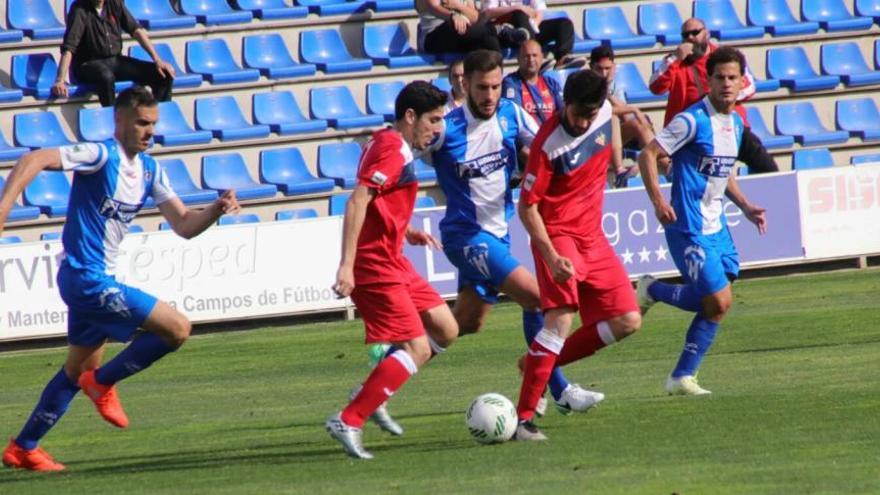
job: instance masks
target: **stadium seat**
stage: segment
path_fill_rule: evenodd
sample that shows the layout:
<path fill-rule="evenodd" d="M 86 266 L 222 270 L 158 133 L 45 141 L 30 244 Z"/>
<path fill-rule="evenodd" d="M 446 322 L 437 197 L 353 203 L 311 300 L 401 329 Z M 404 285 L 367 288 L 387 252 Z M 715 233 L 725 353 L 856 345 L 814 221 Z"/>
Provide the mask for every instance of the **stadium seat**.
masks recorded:
<path fill-rule="evenodd" d="M 44 232 L 40 234 L 40 240 L 43 241 L 60 240 L 62 236 L 62 232 L 58 231 L 53 231 L 51 232 Z"/>
<path fill-rule="evenodd" d="M 218 25 L 240 23 L 248 23 L 252 21 L 253 17 L 252 12 L 236 10 L 232 9 L 227 1 L 223 0 L 180 0 L 180 9 L 186 14 L 193 15 L 197 18 L 198 22 L 207 25 Z"/>
<path fill-rule="evenodd" d="M 284 210 L 276 212 L 275 217 L 275 221 L 302 219 L 317 218 L 319 217 L 318 212 L 312 208 L 297 208 L 299 209 L 288 210 Z"/>
<path fill-rule="evenodd" d="M 229 215 L 222 215 L 218 221 L 218 225 L 222 226 L 231 225 L 245 224 L 256 223 L 261 223 L 258 215 L 251 213 L 247 214 Z"/>
<path fill-rule="evenodd" d="M 44 170 L 38 173 L 33 180 L 25 189 L 23 193 L 24 205 L 38 207 L 41 212 L 51 217 L 61 217 L 66 215 L 71 187 L 65 172 Z"/>
<path fill-rule="evenodd" d="M 300 42 L 299 46 L 300 60 L 314 64 L 322 71 L 329 74 L 336 73 L 360 71 L 369 71 L 373 65 L 371 59 L 354 58 L 347 49 L 338 30 L 332 29 L 302 31 L 300 35 Z"/>
<path fill-rule="evenodd" d="M 856 16 L 867 17 L 873 18 L 875 23 L 880 24 L 880 0 L 855 0 L 855 12 Z"/>
<path fill-rule="evenodd" d="M 341 15 L 359 12 L 365 12 L 368 8 L 368 4 L 366 0 L 297 0 L 297 4 L 308 8 L 310 13 L 316 14 L 320 16 Z"/>
<path fill-rule="evenodd" d="M 333 87 L 315 88 L 310 90 L 310 113 L 312 118 L 323 119 L 327 121 L 330 126 L 339 129 L 346 129 L 358 127 L 378 126 L 384 122 L 383 115 L 365 114 L 359 109 L 347 86 L 337 86 Z"/>
<path fill-rule="evenodd" d="M 213 136 L 211 131 L 205 130 L 194 130 L 187 121 L 176 101 L 159 102 L 159 120 L 155 127 L 155 133 L 154 138 L 155 142 L 167 146 L 203 144 L 209 143 Z"/>
<path fill-rule="evenodd" d="M 173 84 L 173 88 L 196 87 L 202 85 L 203 77 L 201 74 L 196 74 L 185 72 L 179 65 L 169 45 L 164 43 L 154 43 L 154 48 L 162 60 L 170 64 L 175 69 L 175 74 Z M 129 49 L 129 56 L 142 60 L 151 62 L 152 60 L 148 53 L 144 49 L 138 45 L 132 45 Z"/>
<path fill-rule="evenodd" d="M 54 56 L 48 53 L 34 53 L 30 54 L 12 55 L 11 81 L 13 86 L 22 90 L 24 94 L 40 99 L 46 99 L 51 97 L 51 87 L 54 82 L 57 72 L 57 64 Z M 86 88 L 71 83 L 68 87 L 69 97 L 81 96 L 87 93 Z"/>
<path fill-rule="evenodd" d="M 830 168 L 834 166 L 833 158 L 830 152 L 827 148 L 818 148 L 820 149 L 797 150 L 793 151 L 792 164 L 792 169 L 799 171 L 804 170 Z"/>
<path fill-rule="evenodd" d="M 186 45 L 186 68 L 191 72 L 202 74 L 206 80 L 214 84 L 251 82 L 259 80 L 260 72 L 256 69 L 244 69 L 239 66 L 223 38 L 212 38 L 212 39 L 189 41 Z"/>
<path fill-rule="evenodd" d="M 294 6 L 287 5 L 283 0 L 236 0 L 239 9 L 251 11 L 254 17 L 264 20 L 272 20 L 302 18 L 308 16 L 308 8 L 300 5 Z"/>
<path fill-rule="evenodd" d="M 793 136 L 796 142 L 804 146 L 820 145 L 846 142 L 849 136 L 846 131 L 830 131 L 823 126 L 813 105 L 809 102 L 798 102 L 794 103 L 777 104 L 774 121 L 777 134 L 781 134 Z"/>
<path fill-rule="evenodd" d="M 766 53 L 766 65 L 768 77 L 779 80 L 781 85 L 789 88 L 793 91 L 809 91 L 830 89 L 836 87 L 840 81 L 840 77 L 832 75 L 820 75 L 815 72 L 803 47 L 797 46 L 768 49 Z"/>
<path fill-rule="evenodd" d="M 374 64 L 386 65 L 390 68 L 396 68 L 432 65 L 437 60 L 435 56 L 427 54 L 419 54 L 410 46 L 404 23 L 398 24 L 366 25 L 363 30 L 363 49 L 366 56 L 372 59 Z"/>
<path fill-rule="evenodd" d="M 432 197 L 428 196 L 416 197 L 415 207 L 416 209 L 425 208 L 432 208 L 437 206 L 436 202 Z"/>
<path fill-rule="evenodd" d="M 795 18 L 790 9 L 786 0 L 748 0 L 746 11 L 747 22 L 751 25 L 764 27 L 767 32 L 773 36 L 790 36 L 816 33 L 819 28 L 818 22 L 803 22 Z"/>
<path fill-rule="evenodd" d="M 663 3 L 649 4 L 643 3 L 638 6 L 637 24 L 639 34 L 655 36 L 658 41 L 666 45 L 679 45 L 682 41 L 680 30 L 683 21 L 675 4 L 671 3 Z"/>
<path fill-rule="evenodd" d="M 619 87 L 623 89 L 628 103 L 638 103 L 658 101 L 666 101 L 667 95 L 656 95 L 652 93 L 644 81 L 635 63 L 618 63 L 616 67 L 615 83 Z"/>
<path fill-rule="evenodd" d="M 821 28 L 829 32 L 833 31 L 854 30 L 859 31 L 869 29 L 873 23 L 873 19 L 869 17 L 857 17 L 852 15 L 845 5 L 843 0 L 801 0 L 801 15 L 804 20 L 818 22 Z"/>
<path fill-rule="evenodd" d="M 242 50 L 244 66 L 248 68 L 258 69 L 262 75 L 270 79 L 279 79 L 314 75 L 317 67 L 313 64 L 301 64 L 295 61 L 288 50 L 281 35 L 276 33 L 246 36 L 242 38 Z"/>
<path fill-rule="evenodd" d="M 329 202 L 329 215 L 331 216 L 344 215 L 347 201 L 351 194 L 352 193 L 344 193 L 342 194 L 334 195 L 330 197 Z"/>
<path fill-rule="evenodd" d="M 436 181 L 436 173 L 433 167 L 427 164 L 420 158 L 415 158 L 413 163 L 414 165 L 414 170 L 416 177 L 419 182 L 431 182 Z"/>
<path fill-rule="evenodd" d="M 836 101 L 836 125 L 837 129 L 849 132 L 851 136 L 858 137 L 865 141 L 873 141 L 880 140 L 880 112 L 873 99 L 868 97 L 854 99 L 840 100 Z"/>
<path fill-rule="evenodd" d="M 0 43 L 13 43 L 21 41 L 23 38 L 23 32 L 18 29 L 7 29 L 0 27 Z"/>
<path fill-rule="evenodd" d="M 395 114 L 395 101 L 398 95 L 405 85 L 403 81 L 393 81 L 395 82 L 373 83 L 367 85 L 367 111 L 373 114 L 378 114 L 383 116 L 386 122 L 393 122 Z"/>
<path fill-rule="evenodd" d="M 452 91 L 451 85 L 447 76 L 443 76 L 441 77 L 435 78 L 431 80 L 432 84 L 441 90 L 448 93 Z"/>
<path fill-rule="evenodd" d="M 415 8 L 415 4 L 414 0 L 368 0 L 367 7 L 377 13 L 393 11 L 413 11 Z"/>
<path fill-rule="evenodd" d="M 867 64 L 858 45 L 854 42 L 826 43 L 821 46 L 820 65 L 823 74 L 839 76 L 846 86 L 853 86 L 870 85 L 880 83 L 880 71 L 872 71 Z"/>
<path fill-rule="evenodd" d="M 343 143 L 328 143 L 319 145 L 318 152 L 318 170 L 319 176 L 333 179 L 336 184 L 345 189 L 352 189 L 356 184 L 356 179 L 357 169 L 361 153 L 361 144 L 354 142 L 347 142 Z"/>
<path fill-rule="evenodd" d="M 17 102 L 22 101 L 24 93 L 22 89 L 14 88 L 9 88 L 0 83 L 0 103 Z"/>
<path fill-rule="evenodd" d="M 13 115 L 13 124 L 14 141 L 16 145 L 36 149 L 74 144 L 65 134 L 55 113 L 48 111 L 39 111 Z"/>
<path fill-rule="evenodd" d="M 632 30 L 622 9 L 617 6 L 598 8 L 585 8 L 583 21 L 585 35 L 588 39 L 599 40 L 604 44 L 609 45 L 616 49 L 650 48 L 654 46 L 656 40 L 655 36 L 636 35 Z"/>
<path fill-rule="evenodd" d="M 578 68 L 570 68 L 568 69 L 553 69 L 546 71 L 546 74 L 557 79 L 560 83 L 563 88 L 568 76 L 582 69 Z"/>
<path fill-rule="evenodd" d="M 330 191 L 334 188 L 334 181 L 330 179 L 316 178 L 310 172 L 298 148 L 286 148 L 265 150 L 260 152 L 260 179 L 262 183 L 274 184 L 287 196 L 311 194 Z"/>
<path fill-rule="evenodd" d="M 760 139 L 765 148 L 771 149 L 776 148 L 790 148 L 794 143 L 794 137 L 785 135 L 775 135 L 769 130 L 761 113 L 757 107 L 752 105 L 746 107 L 747 119 L 752 132 Z"/>
<path fill-rule="evenodd" d="M 254 123 L 268 125 L 271 131 L 280 135 L 322 132 L 327 128 L 327 121 L 322 119 L 308 119 L 303 115 L 293 94 L 289 91 L 280 91 L 276 92 L 254 93 L 252 99 L 252 115 Z"/>
<path fill-rule="evenodd" d="M 29 148 L 16 146 L 11 146 L 3 135 L 1 130 L 0 132 L 0 162 L 7 161 L 14 161 L 21 157 L 22 155 L 30 150 Z"/>
<path fill-rule="evenodd" d="M 201 181 L 203 187 L 216 190 L 222 192 L 231 189 L 235 189 L 237 198 L 243 200 L 261 198 L 272 198 L 277 191 L 276 186 L 269 184 L 261 184 L 254 181 L 249 174 L 247 166 L 241 155 L 237 153 L 229 153 L 202 157 Z"/>
<path fill-rule="evenodd" d="M 17 200 L 13 202 L 13 205 L 8 215 L 7 221 L 12 222 L 30 220 L 38 218 L 40 214 L 40 209 L 33 206 L 23 206 L 19 204 Z M 0 176 L 0 196 L 5 187 L 5 179 Z"/>
<path fill-rule="evenodd" d="M 79 139 L 82 141 L 100 142 L 113 137 L 115 129 L 114 112 L 112 107 L 98 107 L 96 108 L 81 108 L 78 113 L 78 129 Z"/>
<path fill-rule="evenodd" d="M 850 158 L 850 163 L 853 165 L 872 164 L 876 163 L 880 163 L 880 153 L 870 153 L 872 154 L 856 155 L 852 155 Z"/>
<path fill-rule="evenodd" d="M 721 41 L 756 38 L 762 38 L 765 31 L 762 26 L 745 26 L 741 21 L 732 3 L 728 0 L 694 0 L 693 7 L 693 16 L 702 19 L 710 31 L 711 35 Z"/>
<path fill-rule="evenodd" d="M 161 160 L 160 164 L 174 191 L 184 204 L 194 204 L 211 202 L 217 199 L 218 195 L 216 190 L 202 189 L 196 186 L 191 177 L 185 163 L 180 159 L 175 158 L 173 159 Z"/>
<path fill-rule="evenodd" d="M 270 130 L 269 126 L 249 123 L 245 118 L 234 97 L 230 96 L 220 96 L 196 99 L 195 104 L 195 122 L 197 128 L 211 131 L 215 137 L 223 141 L 242 139 L 256 139 L 268 137 Z"/>
<path fill-rule="evenodd" d="M 22 242 L 22 241 L 21 237 L 13 235 L 9 236 L 0 237 L 0 244 L 17 244 Z"/>
<path fill-rule="evenodd" d="M 573 53 L 579 54 L 588 53 L 597 46 L 601 45 L 601 41 L 592 39 L 584 40 L 581 36 L 576 26 L 574 29 L 574 42 Z M 568 13 L 563 10 L 556 11 L 548 10 L 544 14 L 543 19 L 565 18 L 570 20 Z"/>
<path fill-rule="evenodd" d="M 163 222 L 165 221 L 159 223 L 159 231 L 168 231 L 172 230 L 171 225 L 167 222 Z"/>
<path fill-rule="evenodd" d="M 144 228 L 139 225 L 135 224 L 130 224 L 129 227 L 128 232 L 129 234 L 136 233 L 140 233 L 144 232 Z"/>
<path fill-rule="evenodd" d="M 7 24 L 10 28 L 22 30 L 25 35 L 34 40 L 50 39 L 63 37 L 65 28 L 55 15 L 54 8 L 49 0 L 7 0 Z"/>
<path fill-rule="evenodd" d="M 145 28 L 151 31 L 155 30 L 172 29 L 183 29 L 195 27 L 196 21 L 196 17 L 192 15 L 182 15 L 177 13 L 172 7 L 168 0 L 126 0 L 125 5 L 138 22 Z"/>

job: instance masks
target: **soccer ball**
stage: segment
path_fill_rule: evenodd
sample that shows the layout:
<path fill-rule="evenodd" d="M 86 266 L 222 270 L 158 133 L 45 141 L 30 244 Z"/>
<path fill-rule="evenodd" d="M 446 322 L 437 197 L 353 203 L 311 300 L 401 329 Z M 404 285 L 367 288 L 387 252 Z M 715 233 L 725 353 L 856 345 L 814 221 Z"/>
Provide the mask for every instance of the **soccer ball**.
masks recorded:
<path fill-rule="evenodd" d="M 515 432 L 517 425 L 517 412 L 511 401 L 504 396 L 496 393 L 489 393 L 478 396 L 468 407 L 465 418 L 471 436 L 477 441 L 485 444 L 505 442 L 511 438 Z"/>

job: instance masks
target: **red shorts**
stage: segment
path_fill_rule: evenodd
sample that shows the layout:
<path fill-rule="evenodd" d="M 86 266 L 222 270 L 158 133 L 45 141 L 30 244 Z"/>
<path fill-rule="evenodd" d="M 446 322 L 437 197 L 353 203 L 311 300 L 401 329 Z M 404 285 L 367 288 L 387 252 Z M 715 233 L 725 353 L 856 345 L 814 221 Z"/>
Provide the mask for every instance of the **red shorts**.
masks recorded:
<path fill-rule="evenodd" d="M 552 272 L 537 250 L 532 246 L 536 269 L 542 309 L 546 311 L 554 308 L 571 307 L 579 310 L 583 325 L 589 325 L 634 311 L 639 311 L 636 296 L 627 273 L 613 248 L 604 237 L 588 244 L 579 239 L 567 236 L 552 237 L 551 241 L 559 255 L 570 259 L 575 267 L 575 275 L 562 284 L 558 283 L 553 279 Z"/>
<path fill-rule="evenodd" d="M 362 285 L 356 285 L 351 297 L 364 321 L 366 332 L 366 343 L 392 343 L 408 341 L 425 335 L 425 329 L 419 314 L 446 303 L 435 290 L 413 270 L 402 274 L 400 282 L 377 283 Z"/>

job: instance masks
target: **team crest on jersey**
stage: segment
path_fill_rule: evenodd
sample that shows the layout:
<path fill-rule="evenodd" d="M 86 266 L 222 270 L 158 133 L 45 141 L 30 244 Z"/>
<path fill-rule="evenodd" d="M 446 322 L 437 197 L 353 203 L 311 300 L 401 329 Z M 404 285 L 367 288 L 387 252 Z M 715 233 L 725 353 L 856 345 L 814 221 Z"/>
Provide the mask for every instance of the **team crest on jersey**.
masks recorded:
<path fill-rule="evenodd" d="M 499 124 L 503 131 L 508 131 L 508 122 L 506 118 L 506 117 L 501 116 L 498 120 L 499 120 Z"/>
<path fill-rule="evenodd" d="M 695 245 L 691 245 L 686 248 L 684 252 L 684 258 L 690 279 L 694 281 L 698 280 L 699 275 L 705 263 L 706 255 L 705 257 L 705 252 L 701 246 Z"/>
<path fill-rule="evenodd" d="M 478 244 L 465 246 L 464 250 L 464 254 L 467 261 L 486 278 L 490 278 L 490 274 L 488 262 L 489 251 L 487 243 L 480 243 Z"/>
<path fill-rule="evenodd" d="M 511 99 L 515 99 L 515 89 L 511 87 L 512 88 L 508 88 L 506 98 Z"/>
<path fill-rule="evenodd" d="M 527 173 L 523 181 L 523 189 L 529 191 L 531 190 L 536 180 L 536 176 L 534 174 L 528 173 Z"/>
<path fill-rule="evenodd" d="M 386 175 L 379 171 L 375 171 L 371 177 L 370 180 L 374 183 L 380 186 L 382 186 L 386 183 L 387 179 Z"/>
<path fill-rule="evenodd" d="M 599 133 L 595 140 L 595 143 L 599 146 L 605 147 L 606 143 L 606 135 L 604 132 L 600 132 L 602 133 Z"/>

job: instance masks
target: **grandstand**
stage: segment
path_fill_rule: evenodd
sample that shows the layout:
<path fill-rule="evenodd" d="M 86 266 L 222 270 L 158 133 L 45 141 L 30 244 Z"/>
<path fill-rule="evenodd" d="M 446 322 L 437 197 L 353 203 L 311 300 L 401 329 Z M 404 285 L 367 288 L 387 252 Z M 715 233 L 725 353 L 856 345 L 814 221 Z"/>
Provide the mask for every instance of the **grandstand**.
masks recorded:
<path fill-rule="evenodd" d="M 188 204 L 207 203 L 223 188 L 236 187 L 246 212 L 264 222 L 295 215 L 287 211 L 314 211 L 320 216 L 337 213 L 338 201 L 352 188 L 358 145 L 392 117 L 394 95 L 407 80 L 444 80 L 446 57 L 423 56 L 414 51 L 417 17 L 411 0 L 296 0 L 293 6 L 281 0 L 240 1 L 236 10 L 223 0 L 181 1 L 176 10 L 168 0 L 128 0 L 127 5 L 143 23 L 161 55 L 178 69 L 172 102 L 163 104 L 153 155 L 174 168 L 173 183 Z M 783 169 L 850 165 L 878 152 L 875 143 L 880 135 L 876 91 L 880 85 L 880 0 L 693 0 L 549 1 L 551 14 L 574 19 L 581 55 L 600 43 L 612 44 L 618 54 L 619 76 L 630 101 L 640 106 L 655 122 L 661 122 L 666 101 L 646 91 L 653 63 L 677 45 L 680 21 L 694 14 L 703 17 L 715 38 L 743 50 L 759 83 L 759 92 L 748 105 L 751 123 Z M 72 81 L 70 100 L 48 99 L 57 61 L 66 5 L 62 0 L 5 0 L 6 25 L 0 32 L 0 177 L 5 179 L 16 159 L 29 149 L 108 137 L 112 129 L 112 113 L 101 109 L 88 87 Z M 62 228 L 70 179 L 60 172 L 48 172 L 28 188 L 5 233 L 30 242 Z M 430 170 L 421 169 L 421 196 L 444 204 Z M 144 211 L 136 222 L 147 231 L 158 231 L 161 218 L 154 207 Z M 136 42 L 128 38 L 124 51 L 136 57 L 147 58 Z M 507 67 L 512 70 L 515 58 L 508 52 Z"/>

